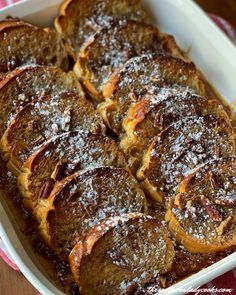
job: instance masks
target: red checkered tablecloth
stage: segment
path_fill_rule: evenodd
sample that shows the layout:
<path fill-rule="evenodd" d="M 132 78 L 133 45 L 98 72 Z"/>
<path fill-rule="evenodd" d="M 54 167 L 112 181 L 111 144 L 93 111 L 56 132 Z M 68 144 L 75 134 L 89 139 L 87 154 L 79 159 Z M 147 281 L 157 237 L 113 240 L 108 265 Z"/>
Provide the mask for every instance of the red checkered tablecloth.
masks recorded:
<path fill-rule="evenodd" d="M 203 286 L 199 288 L 199 292 L 190 294 L 214 295 L 218 294 L 225 295 L 236 295 L 236 267 L 234 270 L 230 271 Z M 213 14 L 208 14 L 211 18 L 228 36 L 233 42 L 236 46 L 236 31 L 232 25 L 228 22 L 221 18 Z M 0 237 L 0 257 L 10 266 L 15 270 L 18 271 L 20 270 L 18 268 L 12 260 L 7 250 Z M 0 0 L 0 8 L 10 5 L 21 0 Z M 221 289 L 231 289 L 231 292 L 220 292 Z M 208 289 L 208 291 L 204 291 L 204 289 Z"/>
<path fill-rule="evenodd" d="M 17 2 L 19 2 L 19 0 L 0 0 L 0 8 L 2 8 Z"/>

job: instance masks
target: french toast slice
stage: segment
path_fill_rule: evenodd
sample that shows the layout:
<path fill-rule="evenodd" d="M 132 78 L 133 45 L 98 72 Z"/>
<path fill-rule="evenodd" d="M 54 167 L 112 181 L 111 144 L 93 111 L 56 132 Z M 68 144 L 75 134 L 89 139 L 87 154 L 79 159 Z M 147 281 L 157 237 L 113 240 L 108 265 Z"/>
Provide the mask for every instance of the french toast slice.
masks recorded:
<path fill-rule="evenodd" d="M 87 91 L 95 100 L 102 101 L 104 98 L 102 92 L 102 88 L 113 72 L 117 70 L 130 58 L 144 54 L 153 53 L 161 53 L 172 54 L 172 48 L 174 48 L 174 54 L 177 54 L 177 57 L 182 57 L 183 55 L 180 49 L 176 50 L 177 46 L 173 37 L 171 36 L 163 36 L 158 29 L 151 25 L 130 20 L 113 24 L 111 27 L 105 28 L 90 38 L 83 47 L 80 52 L 80 55 L 74 67 L 74 71 L 79 79 L 83 84 Z M 174 43 L 167 49 L 165 45 L 168 37 Z"/>
<path fill-rule="evenodd" d="M 48 204 L 43 207 L 39 208 L 41 216 L 40 230 L 47 243 L 62 257 L 66 257 L 78 241 L 83 238 L 91 227 L 98 223 L 99 220 L 112 216 L 124 213 L 136 212 L 147 213 L 147 202 L 144 194 L 135 178 L 125 169 L 112 167 L 100 167 L 79 171 L 57 183 L 54 187 L 48 199 Z"/>
<path fill-rule="evenodd" d="M 155 200 L 164 204 L 167 208 L 175 194 L 181 181 L 201 165 L 210 160 L 216 158 L 229 156 L 235 153 L 235 149 L 236 139 L 234 131 L 230 123 L 229 118 L 222 113 L 217 116 L 211 114 L 202 117 L 190 116 L 174 123 L 161 132 L 161 134 L 155 137 L 144 156 L 141 168 L 137 171 L 137 177 L 142 183 L 143 187 L 150 195 Z"/>
<path fill-rule="evenodd" d="M 147 14 L 141 9 L 140 0 L 93 0 L 89 1 L 83 0 L 64 0 L 64 1 L 60 9 L 60 15 L 55 20 L 55 26 L 57 30 L 70 46 L 72 55 L 75 61 L 77 60 L 82 44 L 91 36 L 104 27 L 109 26 L 114 20 L 127 19 L 132 19 L 140 21 L 147 21 Z"/>
<path fill-rule="evenodd" d="M 22 168 L 22 172 L 18 178 L 18 186 L 22 196 L 24 205 L 29 209 L 37 213 L 35 209 L 39 203 L 45 200 L 49 195 L 55 183 L 79 170 L 88 169 L 92 167 L 105 166 L 111 166 L 123 168 L 127 168 L 127 165 L 124 157 L 113 140 L 106 136 L 101 134 L 93 134 L 88 132 L 72 131 L 57 136 L 48 141 L 44 144 L 27 159 Z M 36 217 L 40 219 L 40 215 Z"/>
<path fill-rule="evenodd" d="M 189 251 L 195 253 L 215 252 L 224 250 L 236 245 L 236 181 L 236 156 L 219 159 L 207 163 L 195 172 L 184 179 L 179 188 L 179 191 L 167 213 L 166 218 L 169 228 L 173 233 L 178 241 L 184 245 Z"/>
<path fill-rule="evenodd" d="M 0 136 L 1 137 L 11 121 L 16 112 L 20 110 L 25 105 L 34 99 L 44 95 L 52 94 L 59 94 L 65 92 L 73 92 L 77 94 L 81 97 L 84 97 L 84 93 L 81 86 L 73 72 L 66 73 L 56 67 L 32 66 L 25 67 L 22 67 L 15 70 L 2 81 L 0 83 Z"/>
<path fill-rule="evenodd" d="M 65 93 L 59 95 L 50 95 L 37 99 L 23 107 L 13 118 L 9 126 L 3 135 L 0 141 L 0 149 L 2 153 L 3 160 L 7 162 L 8 169 L 17 176 L 20 174 L 22 166 L 29 156 L 43 143 L 54 136 L 70 131 L 77 130 L 85 130 L 97 133 L 105 131 L 105 127 L 100 116 L 94 109 L 93 105 L 86 99 L 75 94 Z"/>
<path fill-rule="evenodd" d="M 222 106 L 216 101 L 206 99 L 200 96 L 191 94 L 189 91 L 183 90 L 184 91 L 179 93 L 179 89 L 175 95 L 175 89 L 164 89 L 157 95 L 147 95 L 140 101 L 130 107 L 127 117 L 124 121 L 123 126 L 125 133 L 120 142 L 120 146 L 129 161 L 130 170 L 135 173 L 140 166 L 143 156 L 154 137 L 165 129 L 174 122 L 179 120 L 188 116 L 204 116 L 210 114 L 214 114 L 217 116 L 227 116 Z"/>
<path fill-rule="evenodd" d="M 69 257 L 71 269 L 75 279 L 79 286 L 80 294 L 85 295 L 95 294 L 102 295 L 110 295 L 111 290 L 113 295 L 128 294 L 135 294 L 136 290 L 145 287 L 149 283 L 155 282 L 156 277 L 167 272 L 171 269 L 175 253 L 173 243 L 169 237 L 167 229 L 156 220 L 153 217 L 138 213 L 132 213 L 113 217 L 103 220 L 93 227 L 83 241 L 78 242 L 71 252 Z"/>
<path fill-rule="evenodd" d="M 193 89 L 194 92 L 205 97 L 206 91 L 205 84 L 193 63 L 188 63 L 176 58 L 170 56 L 150 54 L 132 58 L 118 71 L 116 73 L 112 74 L 103 88 L 103 93 L 106 100 L 99 105 L 98 109 L 108 127 L 117 134 L 123 133 L 123 122 L 131 105 L 136 103 L 142 99 L 147 93 L 153 92 L 153 94 L 157 94 L 164 90 L 162 88 L 172 88 L 187 87 Z"/>
<path fill-rule="evenodd" d="M 10 20 L 6 19 L 0 23 L 0 45 L 1 49 L 0 64 L 0 72 L 5 73 L 23 65 L 35 64 L 60 67 L 64 70 L 68 70 L 68 58 L 66 50 L 60 35 L 52 28 L 43 28 L 37 27 L 25 22 L 17 20 Z"/>

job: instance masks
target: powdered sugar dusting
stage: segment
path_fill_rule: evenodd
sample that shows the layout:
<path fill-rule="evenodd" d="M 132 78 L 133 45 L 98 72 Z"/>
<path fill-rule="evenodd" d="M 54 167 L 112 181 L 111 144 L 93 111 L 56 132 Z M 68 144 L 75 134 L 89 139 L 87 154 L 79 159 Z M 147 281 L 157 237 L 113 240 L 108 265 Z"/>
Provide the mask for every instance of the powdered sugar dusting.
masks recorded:
<path fill-rule="evenodd" d="M 108 117 L 110 126 L 112 126 L 113 130 L 118 133 L 122 130 L 122 122 L 131 106 L 142 100 L 145 96 L 149 95 L 152 97 L 151 102 L 154 105 L 172 95 L 192 93 L 196 93 L 201 92 L 201 88 L 196 85 L 201 85 L 200 78 L 199 78 L 195 68 L 182 63 L 171 57 L 161 56 L 157 56 L 149 54 L 144 55 L 130 59 L 121 70 L 119 74 L 119 79 L 112 95 L 109 99 L 116 102 L 114 111 L 109 109 L 109 113 Z"/>
<path fill-rule="evenodd" d="M 101 30 L 105 27 L 110 27 L 114 22 L 121 21 L 124 19 L 132 19 L 141 21 L 145 18 L 143 14 L 138 5 L 131 5 L 127 2 L 123 2 L 121 6 L 119 1 L 113 1 L 113 4 L 111 5 L 110 1 L 104 0 L 106 1 L 97 1 L 95 5 L 94 1 L 90 3 L 93 5 L 87 5 L 85 14 L 74 20 L 74 25 L 73 32 L 70 36 L 71 42 L 78 56 L 82 45 L 93 35 Z M 86 8 L 77 7 L 83 11 Z"/>
<path fill-rule="evenodd" d="M 158 224 L 156 220 L 150 216 L 140 215 L 135 213 L 123 216 L 110 218 L 100 222 L 95 228 L 94 234 L 105 240 L 107 235 L 110 241 L 109 246 L 104 245 L 104 265 L 112 269 L 119 271 L 118 281 L 119 285 L 113 287 L 118 289 L 119 294 L 127 294 L 128 290 L 137 290 L 145 286 L 146 288 L 146 283 L 153 282 L 157 279 L 160 273 L 165 273 L 171 267 L 173 256 L 172 250 L 167 245 L 168 235 L 166 230 Z M 88 235 L 86 243 L 93 239 L 93 236 Z M 104 277 L 105 281 L 110 279 Z"/>
<path fill-rule="evenodd" d="M 108 167 L 100 167 L 79 172 L 75 174 L 73 179 L 63 188 L 57 196 L 54 202 L 55 206 L 55 214 L 54 218 L 50 220 L 50 226 L 54 241 L 60 248 L 62 244 L 70 245 L 76 237 L 81 238 L 88 233 L 88 230 L 102 220 L 115 215 L 122 215 L 123 213 L 138 212 L 146 212 L 147 208 L 146 200 L 144 194 L 138 187 L 136 180 L 124 169 Z M 64 224 L 68 224 L 67 232 L 63 234 L 63 228 L 59 227 L 62 219 Z"/>
<path fill-rule="evenodd" d="M 228 126 L 226 122 L 216 121 L 218 120 L 210 115 L 206 117 L 188 117 L 173 124 L 155 140 L 155 143 L 150 151 L 150 157 L 149 164 L 144 172 L 148 180 L 154 188 L 157 188 L 166 200 L 168 202 L 170 197 L 175 193 L 180 182 L 188 175 L 204 163 L 219 156 L 218 148 L 220 151 L 220 155 L 223 156 L 231 155 L 234 151 L 234 145 L 229 140 L 232 130 Z"/>
<path fill-rule="evenodd" d="M 231 157 L 226 159 L 214 160 L 209 162 L 196 172 L 187 186 L 181 197 L 181 202 L 176 199 L 172 208 L 172 212 L 177 218 L 187 235 L 199 241 L 204 244 L 215 245 L 221 246 L 224 243 L 234 243 L 235 239 L 235 235 L 236 221 L 235 217 L 236 195 L 236 186 L 234 182 L 236 157 Z M 229 203 L 227 197 L 224 199 L 219 199 L 219 196 L 222 196 L 222 191 L 224 191 L 226 195 L 230 196 Z M 180 196 L 176 198 L 180 200 Z"/>
<path fill-rule="evenodd" d="M 82 98 L 78 99 L 78 97 L 72 94 L 61 95 L 53 95 L 40 98 L 24 107 L 17 115 L 16 119 L 11 126 L 11 133 L 10 135 L 14 133 L 14 137 L 9 137 L 8 142 L 12 147 L 16 145 L 19 140 L 24 142 L 25 146 L 18 145 L 15 149 L 22 162 L 24 162 L 33 151 L 37 150 L 42 143 L 51 138 L 59 134 L 72 130 L 83 130 L 100 131 L 102 124 L 101 119 L 96 114 L 91 104 Z M 86 115 L 90 110 L 90 116 Z"/>
<path fill-rule="evenodd" d="M 84 64 L 82 65 L 87 68 L 87 70 L 91 72 L 91 77 L 90 81 L 100 92 L 103 85 L 114 71 L 119 68 L 128 60 L 132 57 L 144 54 L 162 52 L 161 45 L 161 40 L 159 37 L 159 33 L 155 27 L 141 23 L 129 21 L 123 21 L 111 26 L 108 30 L 107 28 L 103 30 L 98 34 L 93 37 L 93 41 L 86 47 L 86 58 L 82 59 Z"/>
<path fill-rule="evenodd" d="M 50 68 L 30 65 L 30 66 L 18 68 L 21 72 L 16 75 L 16 72 L 11 78 L 8 83 L 1 88 L 1 99 L 2 103 L 4 102 L 2 113 L 0 117 L 0 122 L 2 126 L 3 124 L 3 129 L 9 126 L 15 114 L 21 110 L 26 104 L 31 102 L 36 99 L 40 99 L 45 95 L 47 95 L 52 93 L 56 95 L 67 92 L 79 93 L 79 96 L 84 96 L 80 89 L 76 82 L 68 75 L 67 75 L 60 70 L 55 68 Z"/>

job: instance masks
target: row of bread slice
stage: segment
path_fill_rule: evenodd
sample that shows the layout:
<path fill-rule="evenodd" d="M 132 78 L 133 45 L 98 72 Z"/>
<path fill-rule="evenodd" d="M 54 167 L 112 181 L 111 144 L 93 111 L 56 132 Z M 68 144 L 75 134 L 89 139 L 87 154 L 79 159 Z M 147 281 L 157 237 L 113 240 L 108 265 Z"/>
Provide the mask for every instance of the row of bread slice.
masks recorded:
<path fill-rule="evenodd" d="M 156 201 L 162 203 L 167 211 L 173 203 L 182 181 L 195 172 L 203 165 L 215 160 L 234 156 L 236 140 L 235 133 L 231 120 L 221 104 L 213 97 L 208 95 L 206 85 L 198 71 L 193 64 L 184 61 L 171 56 L 157 55 L 151 54 L 130 59 L 121 69 L 113 74 L 103 88 L 105 101 L 99 105 L 98 109 L 108 127 L 119 136 L 119 144 L 125 155 L 131 170 L 137 177 L 146 192 Z M 211 252 L 223 250 L 236 244 L 234 223 L 230 222 L 230 226 L 226 227 L 224 232 L 212 239 L 207 232 L 203 236 L 200 225 L 196 228 L 199 232 L 199 248 L 195 243 L 198 238 L 192 239 L 190 233 L 183 238 L 184 229 L 180 227 L 181 222 L 169 226 L 179 242 L 184 244 L 190 252 Z M 221 194 L 222 199 L 227 199 L 228 197 L 223 188 L 229 180 L 224 174 L 223 179 L 216 192 L 217 195 Z M 223 225 L 235 213 L 231 213 L 220 219 L 211 227 L 212 232 Z M 232 179 L 230 191 L 231 199 L 236 200 L 234 183 Z M 191 215 L 181 214 L 182 220 L 189 219 Z M 207 217 L 206 205 L 202 209 Z M 231 205 L 227 204 L 234 210 L 234 203 L 232 200 Z M 204 224 L 201 215 L 198 222 Z M 170 212 L 166 218 L 170 221 Z M 232 178 L 236 177 L 232 173 Z M 189 223 L 194 223 L 194 219 Z M 191 230 L 188 222 L 188 228 Z"/>
<path fill-rule="evenodd" d="M 42 134 L 41 126 L 34 122 L 32 107 L 37 100 L 39 109 L 39 99 L 46 114 L 52 103 L 60 110 L 65 117 L 65 126 L 61 126 L 59 132 L 66 131 L 69 127 L 70 108 L 78 104 L 89 113 L 93 114 L 94 110 L 91 104 L 86 101 L 84 93 L 80 84 L 72 72 L 66 73 L 62 70 L 68 70 L 69 66 L 69 61 L 68 56 L 64 42 L 61 37 L 54 29 L 37 27 L 31 24 L 18 19 L 11 18 L 0 21 L 0 47 L 2 51 L 0 59 L 0 74 L 1 78 L 0 87 L 0 106 L 1 110 L 0 119 L 0 126 L 1 146 L 4 160 L 8 162 L 9 170 L 16 174 L 20 174 L 20 169 L 27 156 L 34 147 L 47 139 L 46 135 Z M 97 114 L 93 124 L 95 129 L 99 129 L 98 125 L 105 130 L 101 120 Z M 65 105 L 70 98 L 73 102 L 66 109 Z M 21 136 L 21 131 L 23 136 L 29 135 L 28 140 L 23 140 Z M 59 100 L 59 96 L 62 96 L 58 105 L 55 104 Z M 74 123 L 78 124 L 78 117 Z M 32 136 L 33 131 L 35 136 Z"/>
<path fill-rule="evenodd" d="M 38 146 L 52 137 L 68 131 L 77 130 L 86 130 L 97 133 L 105 133 L 105 127 L 100 117 L 94 109 L 93 105 L 87 100 L 80 84 L 72 73 L 67 74 L 58 68 L 41 66 L 35 65 L 16 69 L 6 78 L 1 82 L 0 89 L 0 101 L 2 112 L 0 116 L 1 121 L 1 140 L 0 145 L 4 160 L 7 162 L 8 169 L 18 176 L 25 161 Z"/>
<path fill-rule="evenodd" d="M 69 253 L 69 260 L 74 279 L 78 283 L 81 294 L 110 294 L 111 290 L 116 294 L 128 294 L 146 290 L 149 284 L 156 290 L 163 287 L 161 280 L 167 272 L 171 270 L 175 255 L 174 244 L 170 238 L 166 226 L 155 218 L 148 215 L 148 208 L 145 196 L 134 177 L 126 169 L 106 166 L 87 169 L 78 171 L 55 184 L 48 198 L 37 209 L 41 218 L 40 231 L 46 241 L 62 259 L 67 259 Z"/>
<path fill-rule="evenodd" d="M 100 101 L 104 99 L 102 88 L 112 73 L 119 69 L 123 64 L 131 58 L 146 53 L 164 53 L 168 55 L 172 55 L 188 60 L 186 56 L 178 47 L 174 39 L 171 35 L 163 34 L 155 27 L 148 23 L 148 17 L 142 9 L 139 0 L 121 0 L 111 1 L 107 0 L 103 1 L 97 0 L 90 1 L 89 5 L 86 0 L 70 0 L 63 3 L 60 10 L 60 14 L 55 21 L 55 27 L 70 48 L 75 61 L 74 70 L 78 78 L 93 99 Z"/>
<path fill-rule="evenodd" d="M 171 270 L 175 255 L 174 246 L 166 227 L 155 218 L 148 216 L 148 204 L 145 196 L 137 181 L 125 167 L 125 160 L 113 141 L 103 135 L 98 135 L 75 132 L 72 134 L 64 134 L 47 142 L 29 158 L 24 167 L 24 172 L 18 177 L 18 184 L 24 198 L 24 204 L 29 208 L 33 208 L 33 213 L 40 223 L 39 229 L 47 244 L 63 259 L 67 260 L 70 250 L 70 264 L 75 279 L 79 286 L 81 294 L 110 294 L 110 290 L 114 290 L 114 294 L 127 294 L 131 291 L 142 290 L 147 283 L 154 284 L 156 289 L 163 286 L 159 281 L 159 276 Z M 107 281 L 103 280 L 112 270 L 117 271 Z M 32 193 L 36 195 L 39 191 L 38 199 L 32 203 Z M 92 276 L 89 281 L 84 281 L 89 272 Z M 44 187 L 37 188 L 37 183 L 45 183 Z M 148 239 L 143 239 L 144 232 L 148 234 Z M 91 254 L 87 266 L 87 253 Z M 94 244 L 86 243 L 92 239 Z M 99 265 L 100 271 L 96 277 Z M 51 188 L 46 185 L 50 182 Z M 79 170 L 72 174 L 73 170 Z M 110 257 L 106 257 L 110 251 Z M 113 233 L 118 235 L 113 237 Z"/>

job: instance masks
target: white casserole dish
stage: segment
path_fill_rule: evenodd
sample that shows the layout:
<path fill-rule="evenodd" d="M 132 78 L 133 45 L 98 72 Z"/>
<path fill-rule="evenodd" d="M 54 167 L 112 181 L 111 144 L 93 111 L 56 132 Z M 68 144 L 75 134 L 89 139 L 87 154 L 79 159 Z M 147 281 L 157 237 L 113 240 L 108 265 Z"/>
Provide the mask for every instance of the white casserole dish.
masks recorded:
<path fill-rule="evenodd" d="M 144 5 L 150 12 L 153 18 L 153 22 L 162 30 L 173 34 L 181 48 L 185 50 L 190 50 L 190 56 L 211 84 L 225 99 L 236 111 L 236 48 L 228 39 L 194 3 L 192 0 L 143 0 Z M 13 221 L 12 214 L 4 203 L 2 196 L 0 196 L 1 203 L 0 204 L 0 234 L 16 264 L 25 276 L 39 292 L 46 295 L 57 294 L 62 294 L 45 275 L 36 260 L 33 249 L 26 240 L 19 230 L 18 225 Z M 52 24 L 55 16 L 57 15 L 59 6 L 62 0 L 26 0 L 0 11 L 0 19 L 10 15 L 10 16 L 22 18 L 37 25 L 47 26 Z M 198 287 L 220 275 L 227 271 L 236 267 L 236 253 L 234 253 L 211 266 L 161 292 L 163 294 L 182 294 L 190 288 Z"/>

